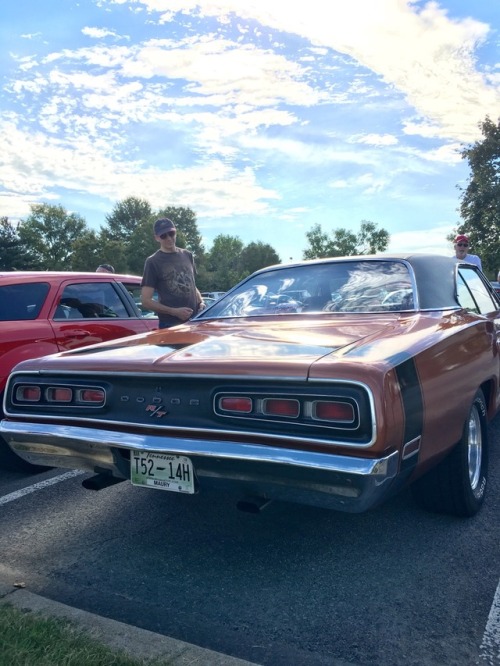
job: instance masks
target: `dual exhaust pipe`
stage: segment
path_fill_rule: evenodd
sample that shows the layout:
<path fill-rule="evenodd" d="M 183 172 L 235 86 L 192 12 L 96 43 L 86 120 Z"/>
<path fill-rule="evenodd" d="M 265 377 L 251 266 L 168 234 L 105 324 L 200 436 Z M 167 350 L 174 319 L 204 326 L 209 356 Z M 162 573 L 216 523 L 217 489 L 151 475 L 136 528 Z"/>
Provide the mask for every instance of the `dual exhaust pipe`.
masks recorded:
<path fill-rule="evenodd" d="M 94 476 L 82 481 L 82 486 L 86 489 L 97 491 L 125 481 L 125 479 L 114 477 L 108 472 L 99 473 Z M 271 499 L 259 496 L 254 496 L 250 495 L 243 498 L 237 502 L 237 509 L 243 512 L 255 514 L 261 513 L 272 501 Z"/>
<path fill-rule="evenodd" d="M 246 496 L 236 503 L 237 509 L 243 512 L 255 514 L 261 513 L 272 501 L 271 499 L 258 496 Z"/>

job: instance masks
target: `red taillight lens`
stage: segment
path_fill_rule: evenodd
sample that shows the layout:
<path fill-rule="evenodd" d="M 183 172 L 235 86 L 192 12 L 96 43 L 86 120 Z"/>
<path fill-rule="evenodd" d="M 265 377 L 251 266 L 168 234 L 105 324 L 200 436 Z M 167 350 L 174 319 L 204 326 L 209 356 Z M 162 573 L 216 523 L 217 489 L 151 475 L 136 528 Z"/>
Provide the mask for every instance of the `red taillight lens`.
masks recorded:
<path fill-rule="evenodd" d="M 224 397 L 220 399 L 219 403 L 219 407 L 221 410 L 247 414 L 251 412 L 253 407 L 253 402 L 251 398 L 247 397 L 238 397 Z"/>
<path fill-rule="evenodd" d="M 104 390 L 100 389 L 84 389 L 79 392 L 78 402 L 85 403 L 99 404 L 103 403 L 105 398 L 105 394 Z"/>
<path fill-rule="evenodd" d="M 63 387 L 50 387 L 47 389 L 46 396 L 47 402 L 67 403 L 71 401 L 73 396 L 73 392 L 71 388 Z"/>
<path fill-rule="evenodd" d="M 292 399 L 276 399 L 265 399 L 263 402 L 263 413 L 266 415 L 290 417 L 295 418 L 299 416 L 300 410 L 299 401 Z"/>
<path fill-rule="evenodd" d="M 355 416 L 353 407 L 350 403 L 342 402 L 318 401 L 314 403 L 314 408 L 313 412 L 314 418 L 321 420 L 351 423 L 354 421 Z"/>
<path fill-rule="evenodd" d="M 18 386 L 16 389 L 16 401 L 32 402 L 36 402 L 40 401 L 41 397 L 41 391 L 40 387 L 36 386 Z"/>

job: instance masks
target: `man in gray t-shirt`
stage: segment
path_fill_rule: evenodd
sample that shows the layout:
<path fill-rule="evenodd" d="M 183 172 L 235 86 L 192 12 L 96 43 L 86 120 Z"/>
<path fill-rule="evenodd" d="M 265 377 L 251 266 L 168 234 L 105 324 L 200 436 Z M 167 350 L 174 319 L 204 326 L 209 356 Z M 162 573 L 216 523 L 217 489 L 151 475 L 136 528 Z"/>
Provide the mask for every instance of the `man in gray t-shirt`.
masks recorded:
<path fill-rule="evenodd" d="M 192 253 L 187 250 L 176 247 L 176 229 L 174 223 L 168 218 L 157 219 L 154 225 L 154 237 L 160 244 L 160 248 L 152 255 L 146 259 L 141 286 L 141 301 L 143 308 L 157 312 L 159 319 L 159 328 L 171 327 L 185 321 L 205 307 L 202 297 L 194 282 L 196 273 Z M 153 297 L 155 290 L 158 295 L 158 302 Z"/>

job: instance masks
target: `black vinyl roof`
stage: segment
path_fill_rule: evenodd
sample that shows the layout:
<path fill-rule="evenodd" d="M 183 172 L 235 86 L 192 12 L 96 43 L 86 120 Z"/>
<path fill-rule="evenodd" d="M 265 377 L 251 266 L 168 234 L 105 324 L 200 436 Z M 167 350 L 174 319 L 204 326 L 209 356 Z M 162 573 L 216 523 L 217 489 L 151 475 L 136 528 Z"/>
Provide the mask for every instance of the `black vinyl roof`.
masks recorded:
<path fill-rule="evenodd" d="M 263 269 L 264 272 L 270 268 L 277 269 L 296 265 L 356 261 L 403 261 L 409 265 L 414 276 L 420 310 L 430 310 L 459 307 L 456 295 L 456 273 L 458 266 L 472 266 L 464 262 L 458 262 L 455 257 L 434 254 L 414 253 L 382 253 L 374 255 L 364 255 L 318 259 L 301 262 L 292 262 L 288 264 L 281 264 Z"/>

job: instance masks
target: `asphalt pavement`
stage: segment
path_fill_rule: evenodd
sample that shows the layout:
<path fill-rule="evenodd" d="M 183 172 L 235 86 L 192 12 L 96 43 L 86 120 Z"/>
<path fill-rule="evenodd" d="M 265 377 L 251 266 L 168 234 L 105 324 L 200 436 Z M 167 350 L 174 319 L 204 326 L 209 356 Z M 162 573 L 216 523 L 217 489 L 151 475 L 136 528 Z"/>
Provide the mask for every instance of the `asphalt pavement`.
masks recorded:
<path fill-rule="evenodd" d="M 170 666 L 259 666 L 256 664 L 226 655 L 143 629 L 77 609 L 32 593 L 23 582 L 3 577 L 0 581 L 0 604 L 8 603 L 19 609 L 39 613 L 44 616 L 62 618 L 70 621 L 95 640 L 114 650 L 120 650 L 137 659 L 162 659 Z"/>

